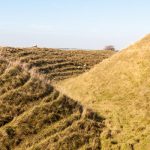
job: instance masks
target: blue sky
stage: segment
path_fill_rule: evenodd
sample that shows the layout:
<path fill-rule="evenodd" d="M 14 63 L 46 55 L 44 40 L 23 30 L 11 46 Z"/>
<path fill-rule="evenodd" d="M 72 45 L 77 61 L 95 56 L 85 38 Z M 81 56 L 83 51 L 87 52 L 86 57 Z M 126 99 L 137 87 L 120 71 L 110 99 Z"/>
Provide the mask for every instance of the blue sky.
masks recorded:
<path fill-rule="evenodd" d="M 21 46 L 25 47 L 31 46 L 36 44 L 42 47 L 67 48 L 79 48 L 96 49 L 100 49 L 109 44 L 115 45 L 118 50 L 127 46 L 150 32 L 150 0 L 0 0 L 0 46 Z"/>

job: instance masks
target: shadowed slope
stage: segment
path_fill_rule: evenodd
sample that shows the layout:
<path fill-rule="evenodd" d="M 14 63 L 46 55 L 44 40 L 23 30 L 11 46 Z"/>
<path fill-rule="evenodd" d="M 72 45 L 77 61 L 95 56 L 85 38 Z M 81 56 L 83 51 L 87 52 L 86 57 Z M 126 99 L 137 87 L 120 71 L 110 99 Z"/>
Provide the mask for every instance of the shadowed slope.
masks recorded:
<path fill-rule="evenodd" d="M 69 79 L 58 83 L 58 89 L 67 94 L 71 97 L 78 100 L 104 115 L 106 119 L 106 124 L 109 129 L 110 137 L 108 138 L 105 137 L 103 141 L 103 148 L 110 144 L 110 147 L 116 149 L 120 147 L 126 149 L 140 149 L 148 150 L 150 143 L 150 135 L 149 137 L 150 129 L 150 76 L 149 78 L 150 70 L 150 34 L 140 41 L 132 45 L 128 48 L 120 52 L 108 59 L 97 65 L 89 71 L 75 78 Z"/>

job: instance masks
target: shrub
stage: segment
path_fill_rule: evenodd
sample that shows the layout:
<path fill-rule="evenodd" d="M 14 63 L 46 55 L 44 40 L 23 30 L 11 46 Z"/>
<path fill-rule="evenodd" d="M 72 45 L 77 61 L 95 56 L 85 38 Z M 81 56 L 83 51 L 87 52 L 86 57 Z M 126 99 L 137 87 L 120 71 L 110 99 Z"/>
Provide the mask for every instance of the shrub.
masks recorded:
<path fill-rule="evenodd" d="M 9 138 L 12 139 L 15 135 L 15 130 L 11 127 L 7 127 L 6 130 L 6 132 Z"/>
<path fill-rule="evenodd" d="M 109 45 L 105 47 L 104 50 L 110 50 L 115 51 L 115 47 L 113 45 Z"/>

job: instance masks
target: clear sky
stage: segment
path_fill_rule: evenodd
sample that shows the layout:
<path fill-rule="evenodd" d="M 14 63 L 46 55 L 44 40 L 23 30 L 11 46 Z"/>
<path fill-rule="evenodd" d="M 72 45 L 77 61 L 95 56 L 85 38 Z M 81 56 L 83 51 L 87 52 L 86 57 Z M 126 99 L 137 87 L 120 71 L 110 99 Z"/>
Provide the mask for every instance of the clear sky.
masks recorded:
<path fill-rule="evenodd" d="M 41 47 L 68 48 L 79 48 L 96 49 L 100 49 L 109 44 L 115 45 L 115 47 L 119 49 L 127 46 L 150 32 L 150 0 L 0 0 L 0 46 L 22 46 L 28 47 L 36 44 Z"/>

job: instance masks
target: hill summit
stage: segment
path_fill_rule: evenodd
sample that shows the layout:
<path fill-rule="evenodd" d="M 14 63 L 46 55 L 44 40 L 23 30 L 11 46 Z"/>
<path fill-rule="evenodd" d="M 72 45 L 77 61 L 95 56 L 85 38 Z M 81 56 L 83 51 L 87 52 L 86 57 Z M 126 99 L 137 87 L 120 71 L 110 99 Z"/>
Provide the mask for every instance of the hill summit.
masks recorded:
<path fill-rule="evenodd" d="M 106 119 L 106 125 L 111 133 L 110 138 L 103 139 L 103 147 L 119 147 L 119 145 L 125 149 L 140 149 L 148 150 L 150 138 L 149 134 L 150 132 L 150 76 L 149 78 L 150 70 L 150 35 L 147 35 L 146 37 L 118 53 L 100 63 L 93 68 L 89 71 L 77 77 L 63 81 L 62 81 L 56 85 L 58 89 L 75 99 L 81 101 L 85 105 L 102 114 Z M 116 144 L 111 144 L 112 140 L 114 140 Z"/>
<path fill-rule="evenodd" d="M 145 49 L 150 49 L 149 46 L 150 48 L 150 34 L 146 35 L 145 37 L 138 41 L 134 44 L 129 47 L 130 48 L 135 48 L 140 49 L 138 48 L 142 49 L 140 48 Z"/>

